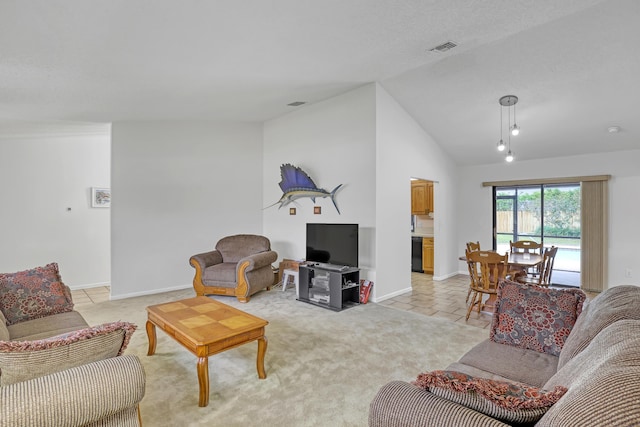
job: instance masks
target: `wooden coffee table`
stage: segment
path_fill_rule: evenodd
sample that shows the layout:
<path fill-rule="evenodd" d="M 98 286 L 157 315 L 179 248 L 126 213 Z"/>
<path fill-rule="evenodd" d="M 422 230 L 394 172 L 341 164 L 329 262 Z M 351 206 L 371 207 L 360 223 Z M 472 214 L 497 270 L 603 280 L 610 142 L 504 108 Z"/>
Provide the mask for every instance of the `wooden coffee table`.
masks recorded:
<path fill-rule="evenodd" d="M 156 348 L 156 326 L 162 330 L 181 344 L 197 357 L 197 373 L 199 385 L 199 406 L 204 407 L 208 405 L 209 397 L 209 387 L 208 356 L 216 354 L 252 341 L 258 340 L 257 369 L 259 379 L 265 379 L 264 358 L 267 346 L 267 340 L 265 336 L 265 327 L 269 322 L 204 296 L 191 298 L 147 307 L 148 319 L 146 325 L 146 329 L 149 341 L 148 356 L 154 355 Z"/>

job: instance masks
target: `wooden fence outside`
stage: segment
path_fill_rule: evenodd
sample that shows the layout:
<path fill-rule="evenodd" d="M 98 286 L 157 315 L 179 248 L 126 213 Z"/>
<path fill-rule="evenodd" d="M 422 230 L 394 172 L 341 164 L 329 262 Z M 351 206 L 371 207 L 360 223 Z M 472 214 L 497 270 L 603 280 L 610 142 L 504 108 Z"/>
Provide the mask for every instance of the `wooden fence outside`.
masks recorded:
<path fill-rule="evenodd" d="M 518 231 L 522 234 L 533 234 L 539 227 L 539 220 L 529 211 L 518 211 Z M 508 233 L 513 231 L 513 211 L 497 211 L 497 231 L 503 233 Z"/>

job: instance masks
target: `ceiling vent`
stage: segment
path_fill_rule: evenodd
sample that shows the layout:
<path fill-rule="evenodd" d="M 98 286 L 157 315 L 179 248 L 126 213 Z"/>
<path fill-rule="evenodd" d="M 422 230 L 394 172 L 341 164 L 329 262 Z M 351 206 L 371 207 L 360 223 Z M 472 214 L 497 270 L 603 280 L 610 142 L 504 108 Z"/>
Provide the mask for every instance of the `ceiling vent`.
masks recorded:
<path fill-rule="evenodd" d="M 288 104 L 286 105 L 294 107 L 306 104 L 306 102 L 300 101 L 296 101 Z"/>
<path fill-rule="evenodd" d="M 452 41 L 448 41 L 446 42 L 441 44 L 429 50 L 431 52 L 437 52 L 442 53 L 447 51 L 456 47 L 458 45 L 454 42 Z"/>

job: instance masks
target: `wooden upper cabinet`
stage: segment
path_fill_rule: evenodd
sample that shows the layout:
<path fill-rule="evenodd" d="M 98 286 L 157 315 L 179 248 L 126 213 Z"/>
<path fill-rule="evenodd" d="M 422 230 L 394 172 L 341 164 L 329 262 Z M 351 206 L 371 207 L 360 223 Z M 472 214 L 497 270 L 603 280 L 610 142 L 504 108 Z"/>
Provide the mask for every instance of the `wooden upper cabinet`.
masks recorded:
<path fill-rule="evenodd" d="M 433 211 L 433 182 L 419 180 L 411 182 L 411 211 L 412 215 L 425 215 Z"/>

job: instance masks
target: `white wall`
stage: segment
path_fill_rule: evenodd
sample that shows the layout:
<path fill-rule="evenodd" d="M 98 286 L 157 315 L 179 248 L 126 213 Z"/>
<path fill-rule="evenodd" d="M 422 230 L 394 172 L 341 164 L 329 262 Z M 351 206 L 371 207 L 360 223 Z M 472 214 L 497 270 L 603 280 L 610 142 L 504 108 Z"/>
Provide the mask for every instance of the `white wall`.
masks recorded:
<path fill-rule="evenodd" d="M 608 282 L 605 287 L 627 284 L 640 285 L 640 265 L 636 256 L 637 243 L 640 239 L 640 228 L 637 214 L 640 209 L 640 198 L 637 193 L 640 186 L 640 150 L 607 153 L 530 161 L 526 161 L 461 168 L 461 176 L 458 189 L 459 232 L 457 246 L 461 254 L 466 242 L 479 240 L 483 247 L 492 247 L 492 191 L 490 187 L 482 187 L 481 182 L 488 181 L 560 177 L 569 177 L 585 175 L 612 175 L 609 185 L 609 257 Z M 461 261 L 457 267 L 461 273 L 466 271 L 466 266 Z M 625 277 L 626 268 L 632 269 L 632 278 Z"/>
<path fill-rule="evenodd" d="M 263 218 L 265 235 L 269 237 L 280 258 L 301 259 L 305 257 L 305 227 L 308 222 L 343 223 L 358 223 L 360 227 L 359 264 L 362 269 L 360 277 L 375 280 L 375 184 L 375 85 L 368 85 L 322 102 L 301 107 L 284 116 L 265 122 L 264 127 L 264 172 L 263 176 L 264 206 L 270 205 L 277 201 L 283 194 L 279 186 L 281 164 L 290 163 L 303 169 L 314 181 L 317 186 L 330 191 L 338 185 L 343 184 L 336 197 L 341 213 L 338 213 L 328 198 L 316 199 L 315 205 L 321 207 L 322 215 L 313 215 L 314 203 L 309 199 L 301 199 L 289 206 L 297 208 L 296 216 L 289 215 L 289 207 L 280 209 L 276 206 L 264 210 Z"/>
<path fill-rule="evenodd" d="M 458 182 L 456 166 L 435 141 L 381 86 L 377 84 L 376 99 L 377 110 L 376 119 L 377 146 L 376 153 L 376 203 L 378 283 L 374 284 L 374 300 L 378 301 L 409 291 L 411 287 L 411 241 L 410 226 L 411 204 L 410 177 L 416 177 L 434 181 L 434 223 L 435 265 L 434 276 L 436 280 L 448 277 L 457 272 L 457 246 L 456 195 Z"/>
<path fill-rule="evenodd" d="M 227 235 L 242 233 L 262 234 L 262 157 L 262 123 L 160 122 L 121 122 L 112 125 L 112 209 L 112 298 L 121 298 L 191 286 L 194 271 L 188 262 L 191 255 L 212 250 L 218 239 Z"/>
<path fill-rule="evenodd" d="M 91 187 L 110 187 L 110 148 L 109 125 L 81 125 L 25 124 L 10 135 L 0 136 L 0 193 L 2 197 L 2 208 L 0 212 L 0 272 L 14 272 L 57 261 L 64 283 L 73 288 L 88 287 L 108 284 L 110 280 L 110 210 L 106 208 L 92 208 L 90 200 Z"/>

